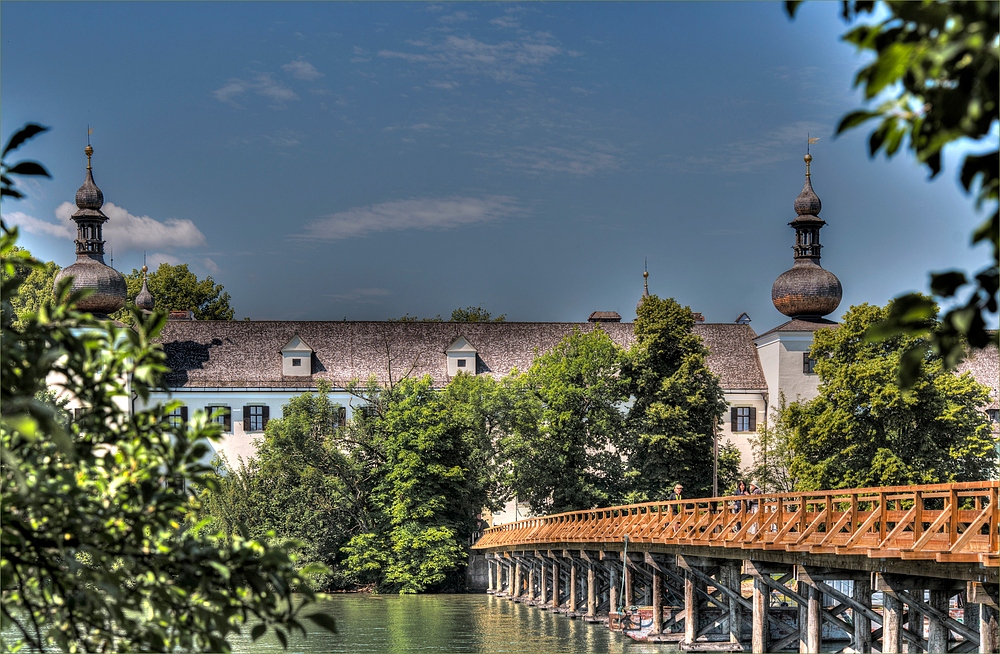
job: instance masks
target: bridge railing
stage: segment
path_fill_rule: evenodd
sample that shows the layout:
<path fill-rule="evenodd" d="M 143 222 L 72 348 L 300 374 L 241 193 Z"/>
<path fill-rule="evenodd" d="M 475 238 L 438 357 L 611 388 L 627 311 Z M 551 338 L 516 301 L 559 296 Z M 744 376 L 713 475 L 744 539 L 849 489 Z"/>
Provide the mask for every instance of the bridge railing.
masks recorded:
<path fill-rule="evenodd" d="M 665 501 L 585 510 L 531 518 L 486 529 L 474 549 L 512 549 L 521 546 L 607 546 L 624 542 L 626 534 L 631 542 L 781 551 L 977 563 L 989 566 L 1000 566 L 1000 480 L 916 486 L 852 489 Z"/>

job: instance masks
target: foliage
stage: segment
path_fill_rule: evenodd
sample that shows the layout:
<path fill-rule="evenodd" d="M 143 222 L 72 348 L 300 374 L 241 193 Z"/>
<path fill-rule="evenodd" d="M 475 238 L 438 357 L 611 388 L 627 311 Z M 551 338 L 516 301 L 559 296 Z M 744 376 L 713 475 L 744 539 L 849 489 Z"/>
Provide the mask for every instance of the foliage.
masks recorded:
<path fill-rule="evenodd" d="M 283 408 L 283 418 L 268 421 L 264 436 L 256 442 L 256 454 L 218 477 L 215 490 L 205 493 L 206 513 L 215 519 L 227 535 L 244 534 L 251 538 L 289 545 L 296 556 L 296 565 L 300 571 L 310 569 L 312 563 L 321 563 L 328 571 L 312 579 L 313 584 L 324 589 L 345 587 L 349 583 L 336 567 L 340 547 L 346 543 L 353 520 L 352 463 L 341 449 L 337 436 L 338 406 L 328 400 L 328 386 L 321 384 L 317 394 L 306 393 L 295 397 Z"/>
<path fill-rule="evenodd" d="M 81 293 L 70 294 L 70 282 L 60 284 L 54 301 L 46 302 L 16 330 L 8 307 L 22 280 L 14 274 L 14 263 L 40 265 L 12 250 L 16 232 L 3 229 L 0 245 L 4 268 L 0 382 L 0 441 L 2 445 L 0 593 L 4 623 L 35 650 L 229 651 L 226 639 L 248 619 L 258 620 L 254 638 L 273 625 L 283 641 L 288 628 L 299 629 L 302 609 L 316 597 L 295 569 L 286 549 L 238 537 L 227 543 L 187 519 L 198 510 L 198 500 L 184 489 L 187 484 L 209 483 L 206 439 L 218 436 L 218 429 L 202 413 L 182 427 L 171 427 L 166 415 L 174 403 L 130 415 L 128 408 L 133 395 L 145 401 L 165 370 L 163 352 L 152 342 L 164 322 L 162 314 L 149 317 L 133 314 L 134 330 L 96 321 L 72 308 Z M 52 388 L 87 411 L 73 422 L 41 393 Z M 327 625 L 327 617 L 313 618 Z"/>
<path fill-rule="evenodd" d="M 27 160 L 11 164 L 7 164 L 7 155 L 20 147 L 23 143 L 50 129 L 36 124 L 29 123 L 15 133 L 5 146 L 0 157 L 0 197 L 5 196 L 16 199 L 22 198 L 23 194 L 16 188 L 11 176 L 36 176 L 51 177 L 47 170 L 38 162 Z"/>
<path fill-rule="evenodd" d="M 941 357 L 946 367 L 953 368 L 962 358 L 966 343 L 979 349 L 997 340 L 987 330 L 987 315 L 997 316 L 997 293 L 1000 280 L 1000 214 L 997 210 L 1000 158 L 996 143 L 1000 73 L 1000 3 L 988 0 L 962 2 L 845 0 L 842 11 L 846 21 L 881 8 L 888 14 L 881 22 L 856 26 L 842 37 L 859 51 L 874 54 L 874 59 L 857 73 L 855 85 L 864 87 L 866 100 L 885 99 L 876 108 L 853 111 L 842 118 L 837 130 L 840 134 L 872 120 L 881 121 L 868 140 L 871 157 L 882 151 L 890 158 L 904 144 L 934 177 L 941 172 L 943 148 L 971 141 L 981 147 L 965 155 L 959 179 L 967 193 L 975 192 L 977 205 L 993 204 L 991 216 L 973 232 L 972 243 L 989 242 L 993 244 L 993 262 L 969 281 L 960 270 L 931 274 L 930 291 L 939 298 L 956 298 L 958 305 L 946 312 L 939 325 L 934 325 L 938 309 L 934 299 L 918 294 L 901 295 L 884 321 L 873 327 L 869 337 L 888 338 L 897 335 L 921 336 L 903 358 L 899 376 L 905 385 L 915 381 L 922 360 L 930 352 Z M 799 2 L 787 2 L 789 14 L 793 16 Z M 967 295 L 963 305 L 959 296 Z"/>
<path fill-rule="evenodd" d="M 712 489 L 713 463 L 713 441 L 719 420 L 726 408 L 723 392 L 707 365 L 707 350 L 702 341 L 692 330 L 695 323 L 692 312 L 672 299 L 661 299 L 654 295 L 644 298 L 638 309 L 634 326 L 636 341 L 626 360 L 623 370 L 634 402 L 628 414 L 629 427 L 634 435 L 629 472 L 634 492 L 632 499 L 665 499 L 676 481 L 682 483 L 689 495 L 708 495 Z"/>
<path fill-rule="evenodd" d="M 491 313 L 480 306 L 471 306 L 467 307 L 454 309 L 448 322 L 506 322 L 506 313 L 494 318 Z M 389 319 L 389 322 L 445 322 L 439 314 L 432 318 L 420 318 L 416 316 L 410 316 L 408 313 L 397 319 Z"/>
<path fill-rule="evenodd" d="M 25 324 L 25 319 L 29 313 L 35 314 L 44 302 L 52 297 L 55 277 L 61 268 L 52 261 L 29 266 L 19 262 L 16 258 L 12 260 L 14 275 L 22 280 L 17 294 L 10 299 L 10 305 L 13 311 L 13 328 L 22 328 Z M 31 258 L 31 253 L 15 245 L 11 253 L 24 252 L 25 258 Z"/>
<path fill-rule="evenodd" d="M 491 472 L 480 464 L 491 456 L 492 446 L 484 442 L 491 434 L 479 420 L 462 420 L 455 406 L 490 391 L 491 380 L 470 377 L 444 392 L 434 390 L 430 376 L 419 380 L 405 379 L 390 389 L 379 389 L 375 412 L 363 421 L 385 448 L 384 475 L 374 490 L 372 529 L 353 538 L 345 548 L 348 569 L 358 575 L 370 574 L 381 587 L 407 593 L 461 586 L 460 572 L 466 563 L 471 536 L 476 528 L 476 516 L 490 501 Z M 479 412 L 463 412 L 466 418 Z"/>
<path fill-rule="evenodd" d="M 753 457 L 752 463 L 745 471 L 745 475 L 755 482 L 765 492 L 791 492 L 797 488 L 797 480 L 790 472 L 794 454 L 790 444 L 792 432 L 785 418 L 787 414 L 787 402 L 783 392 L 779 398 L 779 402 L 772 414 L 774 418 L 772 422 L 766 422 L 758 426 L 757 433 L 749 438 Z"/>
<path fill-rule="evenodd" d="M 921 363 L 909 391 L 898 387 L 896 373 L 903 353 L 912 348 L 916 337 L 896 335 L 874 343 L 863 338 L 868 328 L 891 313 L 892 305 L 882 308 L 865 304 L 850 308 L 838 329 L 816 331 L 811 356 L 818 360 L 816 371 L 820 378 L 819 395 L 810 401 L 789 404 L 780 415 L 789 432 L 788 446 L 793 450 L 789 471 L 800 490 L 972 481 L 993 478 L 997 471 L 996 441 L 982 407 L 988 402 L 988 390 L 966 373 L 960 376 L 945 370 L 940 356 L 928 355 Z"/>
<path fill-rule="evenodd" d="M 506 322 L 506 314 L 502 314 L 494 319 L 491 313 L 480 306 L 470 306 L 468 307 L 455 309 L 451 315 L 450 322 Z"/>
<path fill-rule="evenodd" d="M 526 502 L 535 514 L 553 513 L 621 503 L 626 490 L 624 484 L 626 445 L 622 407 L 628 397 L 620 376 L 623 353 L 604 331 L 596 330 L 585 333 L 576 331 L 562 340 L 553 350 L 537 358 L 527 373 L 515 379 L 521 391 L 517 421 L 502 446 L 511 463 L 512 487 L 520 501 Z"/>
<path fill-rule="evenodd" d="M 740 479 L 740 465 L 742 457 L 741 453 L 738 447 L 729 440 L 727 440 L 719 446 L 718 460 L 718 487 L 720 495 L 727 494 L 729 490 L 735 489 Z"/>
<path fill-rule="evenodd" d="M 165 311 L 178 310 L 192 310 L 197 320 L 233 320 L 234 310 L 230 305 L 231 298 L 222 285 L 216 284 L 211 275 L 200 281 L 195 274 L 189 271 L 187 264 L 173 265 L 161 263 L 157 270 L 148 274 L 147 284 L 150 292 L 154 297 L 156 309 Z M 142 283 L 142 274 L 140 270 L 133 269 L 125 278 L 128 290 L 129 303 L 133 302 L 141 289 Z"/>

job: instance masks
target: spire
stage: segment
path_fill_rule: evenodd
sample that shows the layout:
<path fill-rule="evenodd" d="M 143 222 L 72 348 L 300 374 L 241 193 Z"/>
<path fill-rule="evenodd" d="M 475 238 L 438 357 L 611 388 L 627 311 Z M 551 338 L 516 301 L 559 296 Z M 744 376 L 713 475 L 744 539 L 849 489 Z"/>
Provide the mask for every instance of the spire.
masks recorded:
<path fill-rule="evenodd" d="M 649 275 L 647 267 L 647 261 L 644 257 L 644 270 L 643 274 L 644 280 L 644 289 L 643 296 L 644 298 L 649 296 L 648 283 L 648 277 Z"/>
<path fill-rule="evenodd" d="M 842 295 L 842 287 L 837 277 L 820 266 L 821 255 L 820 230 L 827 223 L 818 216 L 822 208 L 822 203 L 812 187 L 810 165 L 813 160 L 808 147 L 819 139 L 808 138 L 806 154 L 804 160 L 806 166 L 804 186 L 793 205 L 797 216 L 789 225 L 795 229 L 796 237 L 793 249 L 794 267 L 779 276 L 772 288 L 772 300 L 778 310 L 791 317 L 817 318 L 833 312 L 839 305 Z"/>
<path fill-rule="evenodd" d="M 135 306 L 140 309 L 146 311 L 152 311 L 155 306 L 155 300 L 148 288 L 147 284 L 148 268 L 146 264 L 144 252 L 144 263 L 142 267 L 142 287 L 135 299 Z"/>
<path fill-rule="evenodd" d="M 104 252 L 103 225 L 109 218 L 101 211 L 104 201 L 103 193 L 97 186 L 93 178 L 92 161 L 93 149 L 89 142 L 88 129 L 88 144 L 84 150 L 88 160 L 85 181 L 76 194 L 76 202 L 78 209 L 71 217 L 77 225 L 78 233 L 75 241 L 77 262 L 61 271 L 56 278 L 56 284 L 65 277 L 73 277 L 73 290 L 92 289 L 92 294 L 78 302 L 77 307 L 81 310 L 101 315 L 110 314 L 124 306 L 127 295 L 127 287 L 121 274 L 104 263 Z"/>

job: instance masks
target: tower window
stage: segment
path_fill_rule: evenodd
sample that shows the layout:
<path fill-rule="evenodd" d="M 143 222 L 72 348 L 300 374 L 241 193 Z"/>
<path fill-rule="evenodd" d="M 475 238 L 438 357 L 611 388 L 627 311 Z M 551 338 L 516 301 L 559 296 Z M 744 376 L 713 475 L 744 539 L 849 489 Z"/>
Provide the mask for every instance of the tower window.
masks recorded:
<path fill-rule="evenodd" d="M 458 359 L 457 362 L 457 367 L 460 368 L 465 368 L 466 366 L 466 359 Z"/>
<path fill-rule="evenodd" d="M 817 361 L 816 359 L 810 357 L 808 352 L 803 353 L 803 374 L 815 374 L 815 368 Z"/>
<path fill-rule="evenodd" d="M 299 358 L 293 358 L 291 364 L 294 367 L 301 367 L 301 359 Z"/>
<path fill-rule="evenodd" d="M 987 409 L 986 412 L 989 419 L 994 423 L 1000 422 L 1000 409 Z"/>

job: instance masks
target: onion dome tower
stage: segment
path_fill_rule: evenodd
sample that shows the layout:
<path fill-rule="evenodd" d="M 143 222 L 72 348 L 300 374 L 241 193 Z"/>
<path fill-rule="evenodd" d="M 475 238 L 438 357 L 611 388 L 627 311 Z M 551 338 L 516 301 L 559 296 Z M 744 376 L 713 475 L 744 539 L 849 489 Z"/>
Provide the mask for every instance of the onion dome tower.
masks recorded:
<path fill-rule="evenodd" d="M 76 194 L 77 211 L 72 218 L 79 228 L 75 242 L 77 259 L 75 263 L 64 269 L 56 276 L 55 283 L 67 277 L 73 278 L 72 290 L 93 289 L 93 293 L 81 300 L 77 305 L 78 309 L 103 316 L 113 313 L 124 306 L 127 296 L 126 282 L 121 274 L 104 263 L 104 243 L 101 226 L 109 219 L 101 210 L 104 203 L 103 193 L 94 182 L 91 163 L 93 148 L 88 144 L 85 150 L 88 162 L 85 181 Z"/>
<path fill-rule="evenodd" d="M 817 320 L 835 311 L 842 300 L 842 287 L 838 277 L 820 266 L 821 250 L 819 231 L 826 223 L 819 216 L 822 203 L 812 188 L 810 171 L 811 155 L 807 152 L 804 158 L 806 166 L 805 183 L 802 191 L 793 204 L 798 217 L 788 224 L 796 230 L 793 267 L 779 276 L 772 285 L 772 302 L 780 312 L 792 318 L 808 320 Z"/>
<path fill-rule="evenodd" d="M 141 291 L 136 295 L 135 302 L 136 307 L 144 311 L 149 312 L 153 310 L 155 306 L 155 302 L 154 298 L 148 289 L 147 282 L 147 277 L 148 267 L 144 264 L 141 270 L 142 270 L 143 277 Z"/>

